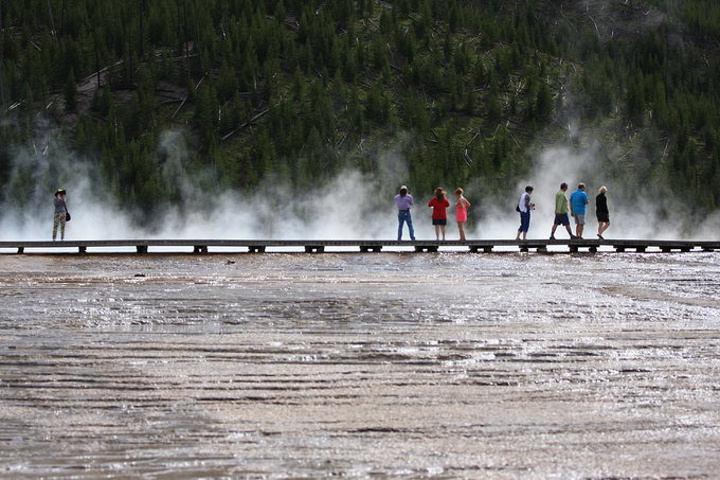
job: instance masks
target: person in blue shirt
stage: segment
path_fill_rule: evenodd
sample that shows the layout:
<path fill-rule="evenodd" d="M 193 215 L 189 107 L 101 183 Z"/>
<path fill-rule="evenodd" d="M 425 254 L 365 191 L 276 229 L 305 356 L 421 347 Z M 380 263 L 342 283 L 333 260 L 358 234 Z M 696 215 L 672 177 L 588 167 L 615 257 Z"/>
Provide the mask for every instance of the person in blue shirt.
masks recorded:
<path fill-rule="evenodd" d="M 586 205 L 590 202 L 586 190 L 586 185 L 583 183 L 579 183 L 577 190 L 572 193 L 569 200 L 570 206 L 570 213 L 575 218 L 576 228 L 576 237 L 581 240 L 585 223 L 586 209 Z"/>

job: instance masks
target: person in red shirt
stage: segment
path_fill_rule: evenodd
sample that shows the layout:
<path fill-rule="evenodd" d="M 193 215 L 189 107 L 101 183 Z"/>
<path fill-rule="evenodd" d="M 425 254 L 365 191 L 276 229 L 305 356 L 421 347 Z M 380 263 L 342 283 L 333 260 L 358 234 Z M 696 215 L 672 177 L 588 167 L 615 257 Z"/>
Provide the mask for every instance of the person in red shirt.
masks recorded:
<path fill-rule="evenodd" d="M 434 197 L 429 202 L 427 206 L 433 208 L 432 218 L 432 222 L 435 228 L 436 240 L 440 240 L 440 234 L 442 234 L 442 240 L 445 240 L 446 235 L 447 215 L 447 209 L 450 205 L 450 204 L 446 197 L 447 193 L 443 188 L 436 188 Z"/>

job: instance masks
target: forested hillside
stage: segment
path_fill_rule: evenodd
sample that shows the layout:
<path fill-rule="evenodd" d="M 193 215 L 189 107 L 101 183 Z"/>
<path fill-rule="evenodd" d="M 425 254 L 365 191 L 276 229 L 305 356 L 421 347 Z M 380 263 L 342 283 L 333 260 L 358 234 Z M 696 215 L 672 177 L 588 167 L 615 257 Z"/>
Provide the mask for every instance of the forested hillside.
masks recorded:
<path fill-rule="evenodd" d="M 29 150 L 39 158 L 61 145 L 78 161 L 92 165 L 94 187 L 112 193 L 121 208 L 139 211 L 138 223 L 147 222 L 157 210 L 184 202 L 183 179 L 192 177 L 196 187 L 209 194 L 229 189 L 251 193 L 270 178 L 302 192 L 349 168 L 373 174 L 379 158 L 391 148 L 408 163 L 408 176 L 392 181 L 410 183 L 416 191 L 430 192 L 435 185 L 482 185 L 486 195 L 502 194 L 533 167 L 532 149 L 578 141 L 570 124 L 593 133 L 607 178 L 622 178 L 629 186 L 662 185 L 674 201 L 686 204 L 698 218 L 720 207 L 720 88 L 720 2 L 709 0 L 680 1 L 460 0 L 26 0 L 0 2 L 2 69 L 0 73 L 0 183 L 3 206 L 30 201 L 28 185 L 38 181 L 46 193 L 67 181 L 67 172 L 48 169 L 39 180 L 32 162 L 16 165 L 18 150 Z"/>

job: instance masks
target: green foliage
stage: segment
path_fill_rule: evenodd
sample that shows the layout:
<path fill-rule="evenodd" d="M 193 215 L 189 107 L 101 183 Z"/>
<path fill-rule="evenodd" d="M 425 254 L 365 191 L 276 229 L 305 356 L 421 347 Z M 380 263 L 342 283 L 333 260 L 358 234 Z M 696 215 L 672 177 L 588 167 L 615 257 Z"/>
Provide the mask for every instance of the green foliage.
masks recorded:
<path fill-rule="evenodd" d="M 65 111 L 69 113 L 74 112 L 77 107 L 77 87 L 74 72 L 72 68 L 68 74 L 64 90 Z"/>
<path fill-rule="evenodd" d="M 641 132 L 648 167 L 623 175 L 641 181 L 652 166 L 663 165 L 658 178 L 697 211 L 720 207 L 719 178 L 720 57 L 714 47 L 720 38 L 720 4 L 711 0 L 688 2 L 648 0 L 635 10 L 617 4 L 618 32 L 605 33 L 582 6 L 551 1 L 371 0 L 302 1 L 296 0 L 167 0 L 109 1 L 28 0 L 2 3 L 2 32 L 0 184 L 7 184 L 13 147 L 31 141 L 37 133 L 32 121 L 47 105 L 61 99 L 66 108 L 55 117 L 76 151 L 98 165 L 98 186 L 126 196 L 121 204 L 150 216 L 161 206 L 183 200 L 176 182 L 169 178 L 158 148 L 163 131 L 181 131 L 190 152 L 181 167 L 187 174 L 202 174 L 203 185 L 211 189 L 234 188 L 252 191 L 266 178 L 280 179 L 300 191 L 333 175 L 349 162 L 371 171 L 375 162 L 363 152 L 377 152 L 389 139 L 401 135 L 415 139 L 404 150 L 414 191 L 475 181 L 496 186 L 530 168 L 524 153 L 529 145 L 546 137 L 560 136 L 557 119 L 568 96 L 582 121 L 605 128 L 602 136 L 622 145 L 629 132 Z M 649 22 L 648 11 L 663 21 Z M 666 148 L 657 148 L 658 138 L 666 141 Z"/>

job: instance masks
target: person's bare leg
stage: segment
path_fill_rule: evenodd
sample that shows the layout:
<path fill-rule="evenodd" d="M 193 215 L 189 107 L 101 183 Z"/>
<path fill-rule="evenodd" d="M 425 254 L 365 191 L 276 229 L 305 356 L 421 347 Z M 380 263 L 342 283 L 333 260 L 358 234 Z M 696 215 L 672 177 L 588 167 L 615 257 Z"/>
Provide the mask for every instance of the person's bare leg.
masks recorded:
<path fill-rule="evenodd" d="M 598 227 L 598 231 L 597 233 L 598 237 L 603 238 L 603 233 L 609 228 L 610 222 L 599 222 Z"/>

